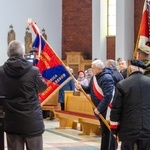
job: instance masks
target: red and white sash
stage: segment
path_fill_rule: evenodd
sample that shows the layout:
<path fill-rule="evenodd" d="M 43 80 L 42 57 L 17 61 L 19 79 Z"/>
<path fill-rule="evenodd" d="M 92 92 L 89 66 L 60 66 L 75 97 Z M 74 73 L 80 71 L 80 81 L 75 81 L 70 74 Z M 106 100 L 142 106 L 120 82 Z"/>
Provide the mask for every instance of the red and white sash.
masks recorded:
<path fill-rule="evenodd" d="M 95 76 L 93 76 L 93 81 L 92 85 L 94 94 L 95 94 L 100 101 L 102 100 L 104 96 L 103 93 L 102 89 L 100 88 L 97 82 L 97 80 Z M 110 113 L 112 105 L 112 102 L 114 94 L 114 90 L 113 89 L 113 94 L 112 99 L 108 106 L 106 116 L 106 120 L 110 120 Z"/>
<path fill-rule="evenodd" d="M 97 82 L 97 80 L 95 76 L 93 76 L 93 81 L 92 85 L 94 93 L 100 101 L 101 100 L 102 100 L 104 96 L 103 93 L 102 89 L 100 88 Z"/>

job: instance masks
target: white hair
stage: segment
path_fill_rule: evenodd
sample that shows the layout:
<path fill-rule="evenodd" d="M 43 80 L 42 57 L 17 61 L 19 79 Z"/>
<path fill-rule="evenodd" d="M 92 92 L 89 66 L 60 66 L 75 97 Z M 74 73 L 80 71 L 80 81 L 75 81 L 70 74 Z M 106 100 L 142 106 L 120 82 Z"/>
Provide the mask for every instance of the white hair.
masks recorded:
<path fill-rule="evenodd" d="M 102 68 L 103 69 L 105 67 L 103 62 L 99 59 L 95 60 L 92 62 L 92 66 L 93 65 L 97 68 Z"/>
<path fill-rule="evenodd" d="M 9 57 L 16 56 L 23 56 L 25 52 L 25 47 L 23 43 L 19 41 L 14 40 L 9 43 L 7 53 Z"/>
<path fill-rule="evenodd" d="M 144 75 L 145 70 L 142 68 L 137 66 L 131 65 L 129 66 L 131 70 L 131 74 L 133 72 L 139 71 L 143 73 Z"/>

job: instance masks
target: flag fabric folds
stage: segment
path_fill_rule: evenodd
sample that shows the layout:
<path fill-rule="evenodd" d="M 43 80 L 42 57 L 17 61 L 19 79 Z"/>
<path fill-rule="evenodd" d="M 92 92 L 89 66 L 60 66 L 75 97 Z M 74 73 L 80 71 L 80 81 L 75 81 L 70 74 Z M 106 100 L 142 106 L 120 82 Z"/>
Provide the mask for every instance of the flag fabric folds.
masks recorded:
<path fill-rule="evenodd" d="M 149 19 L 148 21 L 150 10 L 150 0 L 145 0 L 143 9 L 142 18 L 141 20 L 139 33 L 140 35 L 139 39 L 139 43 L 138 46 L 140 47 L 142 45 L 149 45 L 148 41 L 149 43 L 149 21 L 148 23 Z"/>
<path fill-rule="evenodd" d="M 39 98 L 42 106 L 43 105 L 50 99 L 51 95 L 52 96 L 65 84 L 71 79 L 72 79 L 71 75 L 68 71 L 63 63 L 48 43 L 43 37 L 40 33 L 37 33 L 35 32 L 37 35 L 34 42 L 33 41 L 32 47 L 36 50 L 37 56 L 35 60 L 34 65 L 38 67 L 39 68 L 43 78 L 46 80 L 48 88 L 47 87 L 46 91 L 40 94 L 39 93 Z M 39 53 L 39 49 L 40 51 L 40 55 L 38 55 Z"/>

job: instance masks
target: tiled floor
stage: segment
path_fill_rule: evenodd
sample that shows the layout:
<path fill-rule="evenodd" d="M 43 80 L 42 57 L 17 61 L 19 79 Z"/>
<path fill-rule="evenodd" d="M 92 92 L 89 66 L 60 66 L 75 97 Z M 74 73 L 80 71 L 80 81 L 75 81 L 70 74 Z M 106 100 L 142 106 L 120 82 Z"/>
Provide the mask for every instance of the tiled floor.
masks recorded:
<path fill-rule="evenodd" d="M 100 141 L 100 137 L 98 136 L 81 136 L 77 135 L 82 132 L 80 131 L 69 129 L 55 129 L 55 127 L 58 127 L 58 120 L 52 120 L 54 121 L 46 120 L 45 121 L 46 132 L 44 134 L 44 150 L 99 150 Z"/>
<path fill-rule="evenodd" d="M 89 136 L 85 135 L 77 135 L 82 132 L 81 131 L 70 129 L 55 129 L 55 127 L 58 127 L 58 121 L 57 119 L 53 120 L 45 119 L 44 121 L 46 130 L 43 135 L 44 145 L 44 149 L 42 150 L 99 150 L 100 144 L 100 136 L 92 135 Z M 7 146 L 5 146 L 5 150 L 7 150 Z M 6 139 L 5 142 L 6 144 Z"/>

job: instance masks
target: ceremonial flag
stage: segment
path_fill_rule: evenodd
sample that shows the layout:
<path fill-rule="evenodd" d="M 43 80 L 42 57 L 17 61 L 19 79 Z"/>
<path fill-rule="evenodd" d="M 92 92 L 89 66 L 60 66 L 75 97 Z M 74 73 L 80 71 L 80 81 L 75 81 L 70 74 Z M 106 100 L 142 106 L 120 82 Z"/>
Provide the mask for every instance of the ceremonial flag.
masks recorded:
<path fill-rule="evenodd" d="M 149 0 L 145 0 L 143 10 L 142 17 L 140 25 L 140 30 L 139 31 L 140 37 L 139 42 L 139 46 L 142 45 L 146 45 L 146 44 L 149 40 L 149 24 L 148 26 L 149 22 L 148 24 L 149 12 L 150 14 L 149 10 L 150 12 L 149 8 L 150 2 Z"/>
<path fill-rule="evenodd" d="M 138 38 L 136 43 L 135 52 L 136 54 L 136 50 L 140 47 L 144 45 L 145 46 L 150 46 L 150 42 L 149 39 L 150 35 L 149 24 L 150 8 L 150 0 L 145 0 L 143 8 L 142 16 L 140 26 Z"/>
<path fill-rule="evenodd" d="M 33 29 L 36 34 L 36 36 L 35 41 L 34 41 L 32 46 L 36 51 L 37 53 L 36 58 L 34 64 L 39 68 L 43 78 L 46 80 L 48 88 L 47 87 L 46 91 L 41 94 L 39 94 L 39 98 L 42 106 L 43 105 L 50 99 L 51 95 L 52 96 L 65 84 L 71 79 L 72 79 L 71 75 L 68 71 L 63 63 L 57 55 L 52 48 L 44 38 L 39 32 L 39 31 L 36 24 L 34 22 L 30 22 L 30 24 L 29 24 Z"/>

